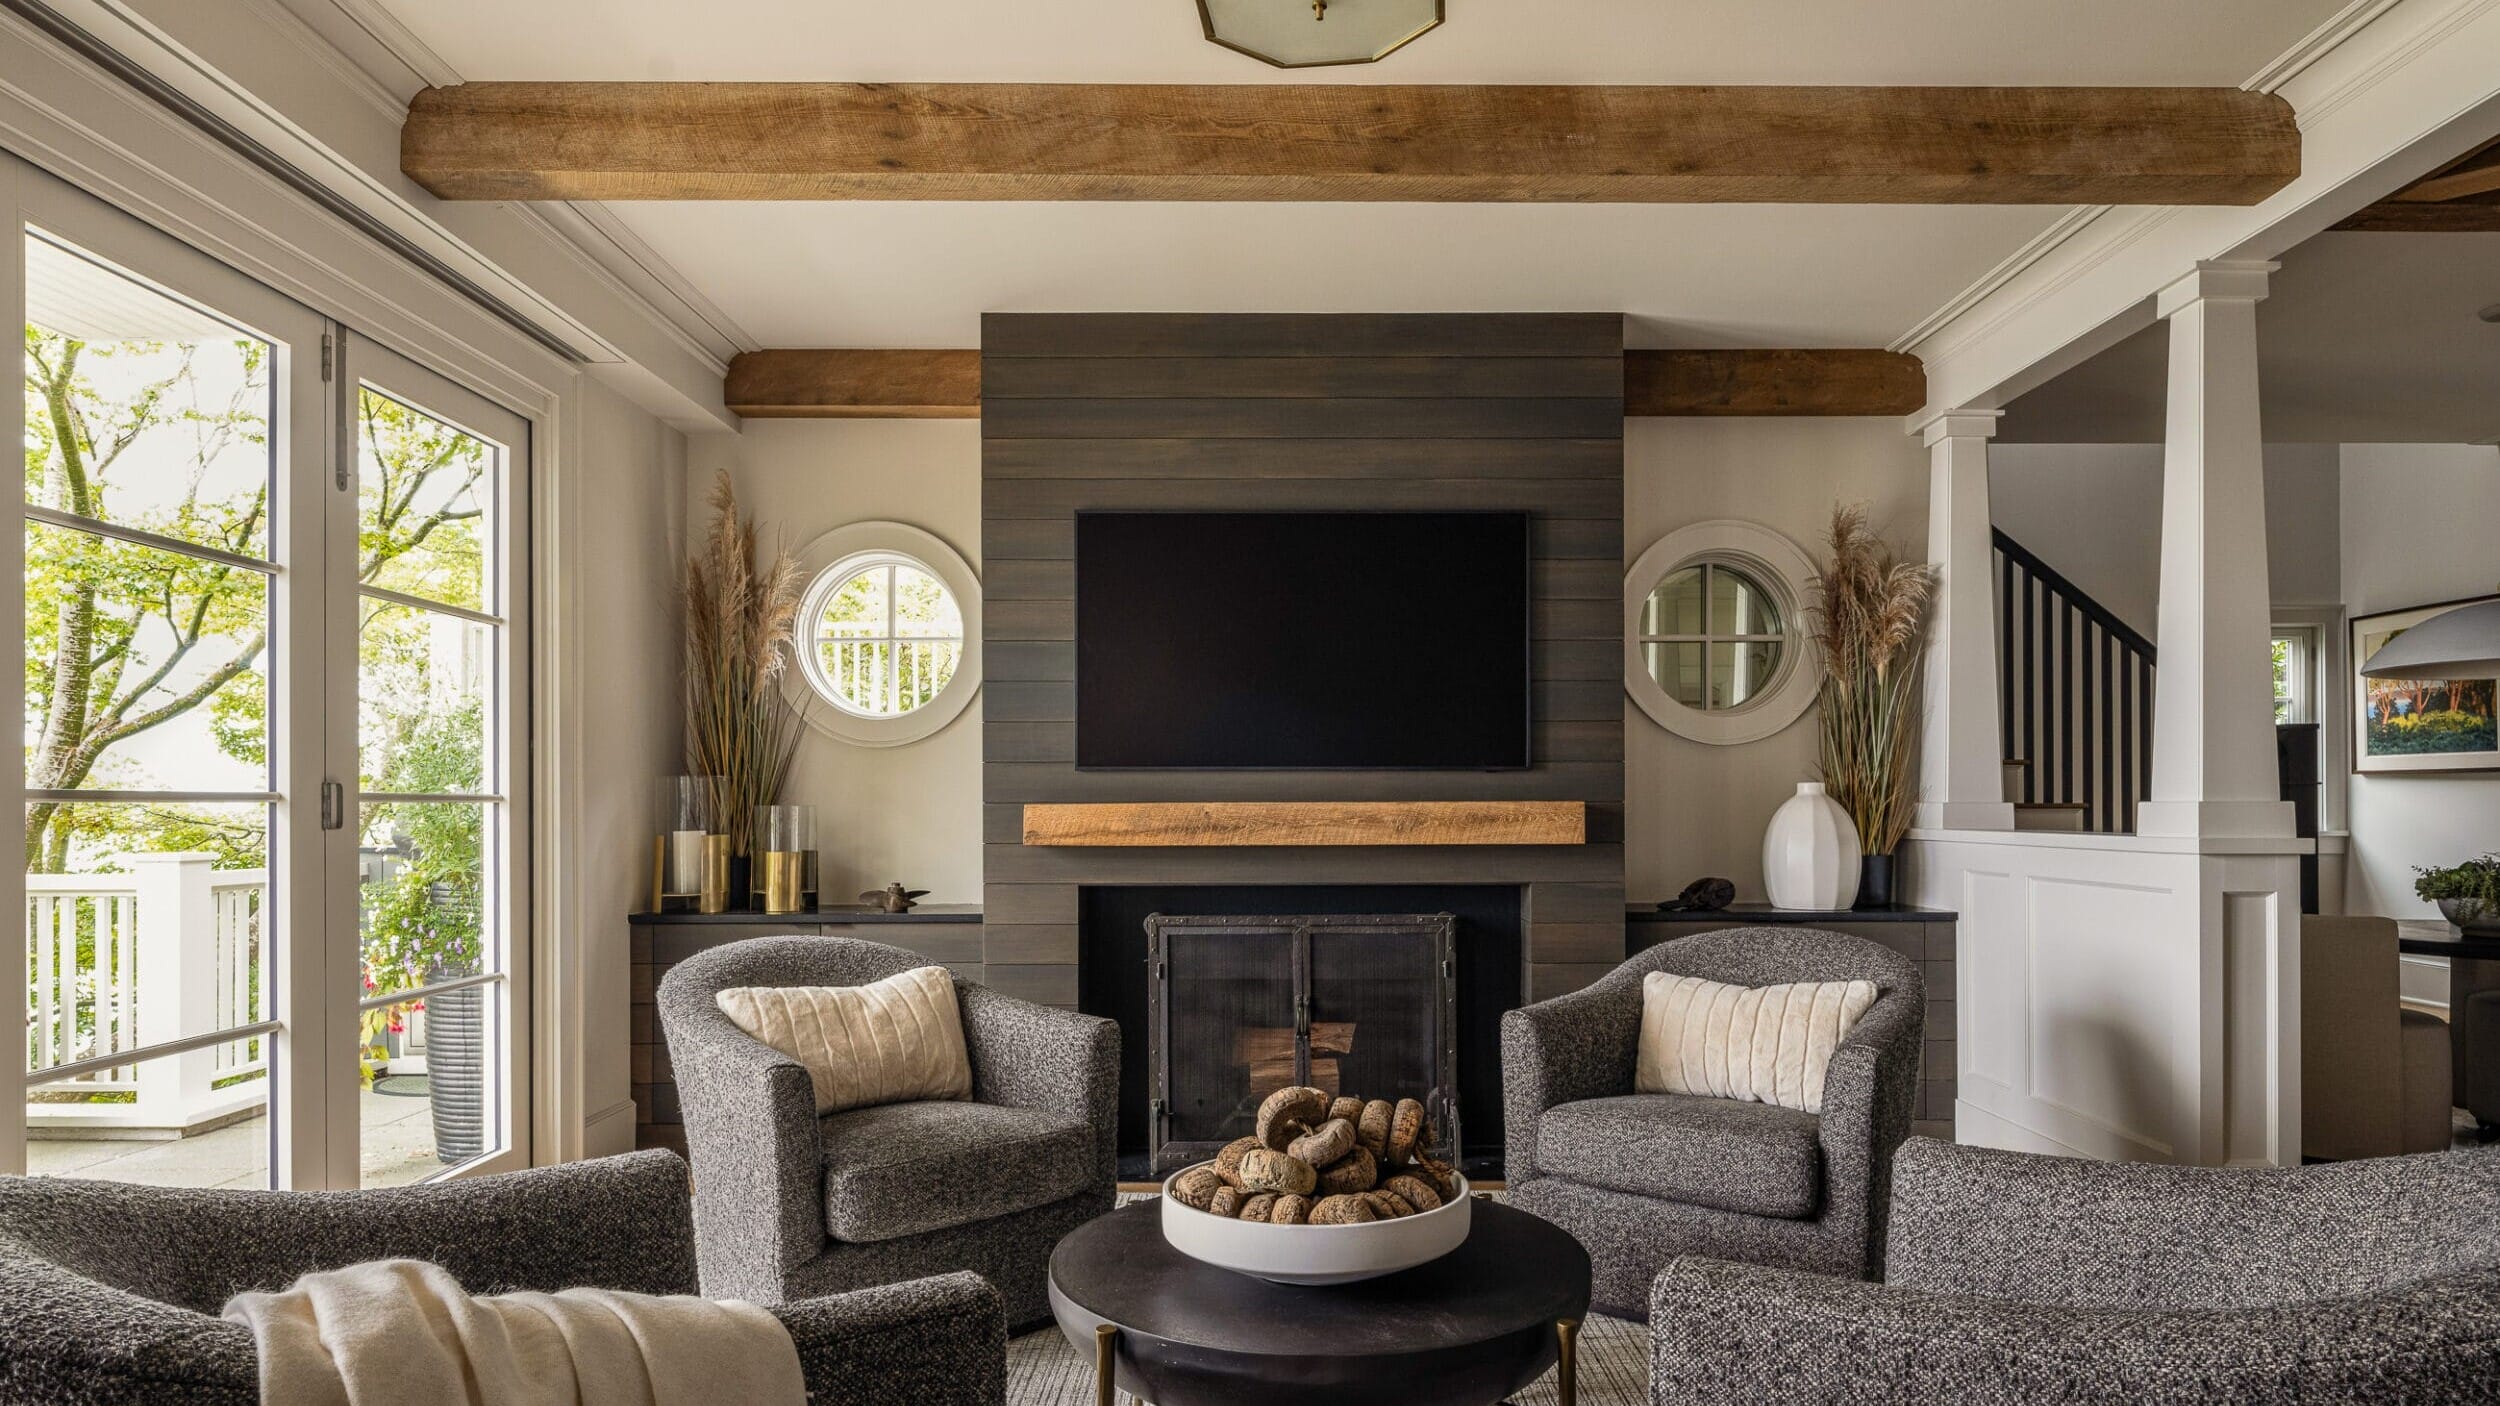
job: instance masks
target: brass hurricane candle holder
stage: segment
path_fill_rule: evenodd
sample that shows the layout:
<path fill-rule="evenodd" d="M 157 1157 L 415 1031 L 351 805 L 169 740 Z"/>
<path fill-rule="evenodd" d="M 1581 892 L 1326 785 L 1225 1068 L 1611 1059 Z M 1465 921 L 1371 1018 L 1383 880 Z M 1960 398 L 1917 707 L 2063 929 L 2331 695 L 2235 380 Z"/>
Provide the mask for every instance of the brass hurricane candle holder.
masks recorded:
<path fill-rule="evenodd" d="M 818 905 L 818 861 L 815 808 L 807 805 L 768 805 L 755 807 L 753 828 L 755 857 L 752 885 L 754 905 L 763 913 L 780 915 L 814 910 Z"/>
<path fill-rule="evenodd" d="M 715 822 L 717 778 L 689 775 L 664 777 L 658 784 L 650 904 L 652 913 L 690 910 L 706 913 L 726 912 L 730 895 L 729 873 L 730 839 Z"/>

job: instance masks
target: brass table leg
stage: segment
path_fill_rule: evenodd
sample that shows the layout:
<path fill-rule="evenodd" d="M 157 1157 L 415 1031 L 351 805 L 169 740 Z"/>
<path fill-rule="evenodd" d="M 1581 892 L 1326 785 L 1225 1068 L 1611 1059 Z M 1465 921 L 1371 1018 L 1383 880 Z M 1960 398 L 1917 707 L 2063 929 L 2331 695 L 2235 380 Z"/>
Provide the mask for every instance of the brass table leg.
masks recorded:
<path fill-rule="evenodd" d="M 1557 1321 L 1556 1328 L 1559 1347 L 1557 1370 L 1557 1406 L 1576 1406 L 1576 1341 L 1581 1320 L 1565 1318 Z"/>
<path fill-rule="evenodd" d="M 1097 1376 L 1096 1406 L 1114 1406 L 1116 1393 L 1115 1384 L 1115 1351 L 1119 1330 L 1116 1325 L 1105 1323 L 1097 1326 L 1095 1337 L 1095 1368 Z"/>

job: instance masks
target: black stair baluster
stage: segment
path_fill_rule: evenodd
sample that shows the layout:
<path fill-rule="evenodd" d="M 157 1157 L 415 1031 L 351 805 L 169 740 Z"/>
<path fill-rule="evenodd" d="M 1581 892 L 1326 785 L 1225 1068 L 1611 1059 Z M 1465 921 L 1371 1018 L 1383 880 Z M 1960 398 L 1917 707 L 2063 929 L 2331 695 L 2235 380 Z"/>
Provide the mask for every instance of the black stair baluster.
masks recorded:
<path fill-rule="evenodd" d="M 2134 808 L 2150 789 L 2153 695 L 2156 654 L 2152 643 L 2000 530 L 1992 534 L 2000 577 L 1999 662 L 2001 739 L 2009 760 L 2024 760 L 2022 801 L 2082 807 L 2085 829 L 2107 832 L 2132 831 Z"/>

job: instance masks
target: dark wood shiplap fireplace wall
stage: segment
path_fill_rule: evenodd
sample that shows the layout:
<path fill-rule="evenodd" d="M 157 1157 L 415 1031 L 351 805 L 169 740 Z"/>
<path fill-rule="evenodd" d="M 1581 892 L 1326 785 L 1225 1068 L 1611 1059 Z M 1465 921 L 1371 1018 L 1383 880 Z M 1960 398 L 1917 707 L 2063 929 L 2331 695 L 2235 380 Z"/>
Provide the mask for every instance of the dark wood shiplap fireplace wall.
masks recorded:
<path fill-rule="evenodd" d="M 1622 317 L 1613 313 L 1544 315 L 988 314 L 983 323 L 983 435 L 985 976 L 993 987 L 1049 1005 L 1078 1005 L 1082 890 L 1103 885 L 1519 885 L 1523 989 L 1532 1000 L 1580 988 L 1624 955 L 1622 608 L 1623 420 Z M 1532 512 L 1533 767 L 1513 772 L 1079 772 L 1074 765 L 1074 517 L 1079 510 L 1511 509 Z M 1049 802 L 1534 800 L 1586 802 L 1588 843 L 1556 846 L 1057 848 L 1021 844 L 1023 806 Z"/>

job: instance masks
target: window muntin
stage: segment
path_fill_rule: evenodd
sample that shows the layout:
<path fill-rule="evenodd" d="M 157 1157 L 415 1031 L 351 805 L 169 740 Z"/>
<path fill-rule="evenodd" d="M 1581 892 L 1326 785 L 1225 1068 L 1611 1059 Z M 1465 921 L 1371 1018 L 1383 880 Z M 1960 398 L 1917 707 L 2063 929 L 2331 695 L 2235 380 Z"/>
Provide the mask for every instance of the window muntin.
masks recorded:
<path fill-rule="evenodd" d="M 876 551 L 848 556 L 819 574 L 802 603 L 804 672 L 819 695 L 851 716 L 888 720 L 914 713 L 934 701 L 952 681 L 962 661 L 966 635 L 961 603 L 931 566 L 902 552 Z"/>
<path fill-rule="evenodd" d="M 2317 667 L 2317 631 L 2307 626 L 2276 627 L 2270 642 L 2273 689 L 2274 720 L 2277 724 L 2308 723 L 2319 721 L 2315 702 Z"/>
<path fill-rule="evenodd" d="M 23 1145 L 30 1172 L 187 1185 L 271 1185 L 275 1160 L 269 1072 L 281 952 L 271 860 L 295 840 L 279 827 L 268 681 L 284 641 L 272 635 L 273 603 L 297 563 L 281 561 L 270 526 L 273 489 L 295 445 L 276 409 L 286 343 L 245 330 L 36 228 L 24 227 L 22 640 L 25 680 L 24 1124 L 45 1135 Z"/>
<path fill-rule="evenodd" d="M 1641 610 L 1638 641 L 1644 665 L 1652 678 L 1682 706 L 1705 712 L 1727 712 L 1754 704 L 1778 682 L 1792 652 L 1786 615 L 1779 598 L 1755 574 L 1736 564 L 1706 559 L 1672 571 L 1648 596 Z"/>

